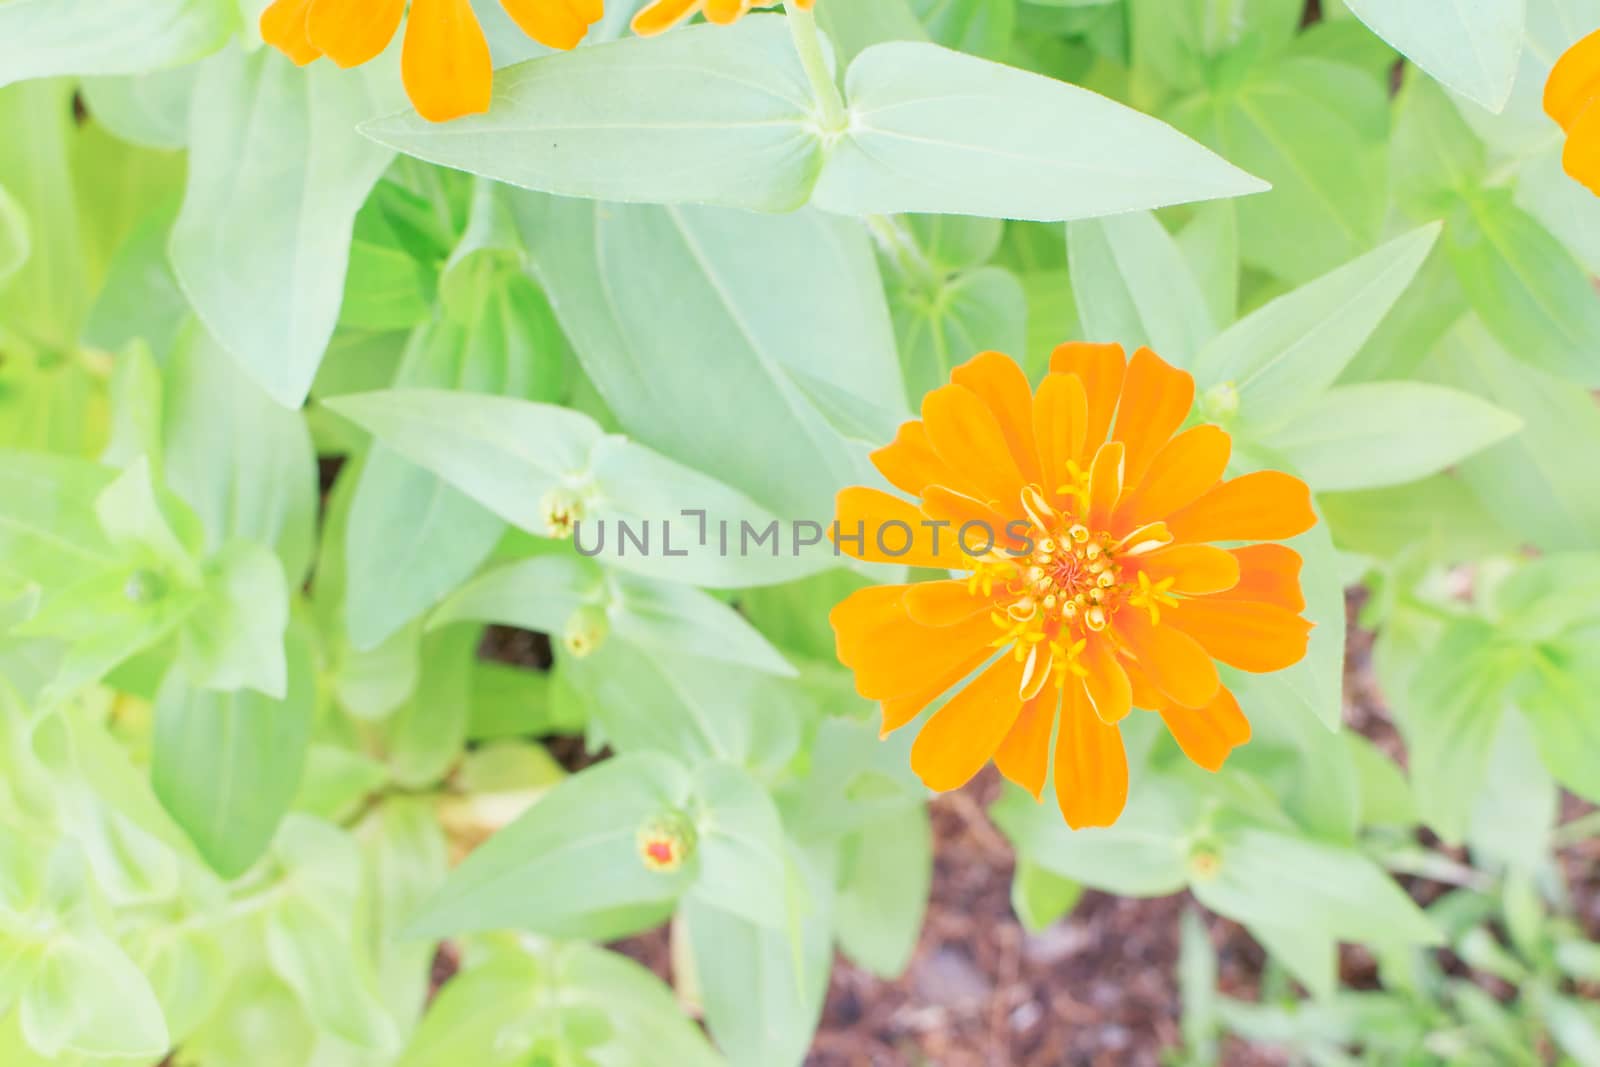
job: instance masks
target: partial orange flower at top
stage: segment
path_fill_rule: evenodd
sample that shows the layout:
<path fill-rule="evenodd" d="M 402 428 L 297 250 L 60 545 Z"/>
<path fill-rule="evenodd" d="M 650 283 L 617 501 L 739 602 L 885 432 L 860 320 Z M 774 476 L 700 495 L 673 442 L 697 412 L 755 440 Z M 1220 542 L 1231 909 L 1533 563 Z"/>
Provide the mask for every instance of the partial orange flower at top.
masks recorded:
<path fill-rule="evenodd" d="M 912 766 L 929 788 L 945 792 L 963 785 L 992 758 L 1004 775 L 1039 798 L 1049 772 L 1054 726 L 1054 792 L 1071 827 L 1110 826 L 1125 808 L 1129 771 L 1118 724 L 1136 707 L 1158 713 L 1183 750 L 1196 764 L 1215 772 L 1252 731 L 1213 660 L 1250 672 L 1279 671 L 1305 656 L 1311 624 L 1301 616 L 1300 556 L 1286 545 L 1257 543 L 1224 549 L 1209 542 L 1270 542 L 1302 533 L 1316 523 L 1307 485 L 1286 473 L 1263 471 L 1223 480 L 1232 441 L 1217 425 L 1182 428 L 1194 400 L 1194 380 L 1143 348 L 1128 361 L 1120 345 L 1070 344 L 1059 347 L 1037 392 L 1011 358 L 989 351 L 953 371 L 951 382 L 924 397 L 920 419 L 902 424 L 895 441 L 871 457 L 888 481 L 917 502 L 872 488 L 852 487 L 838 495 L 836 536 L 840 548 L 856 558 L 967 572 L 958 579 L 865 588 L 844 599 L 831 614 L 840 661 L 852 670 L 859 694 L 882 703 L 884 734 L 904 726 L 944 693 L 979 671 L 928 719 L 911 749 Z"/>
<path fill-rule="evenodd" d="M 492 94 L 493 65 L 487 41 L 469 0 L 411 0 L 402 53 L 402 75 L 408 96 L 418 113 L 434 123 L 489 110 Z M 302 67 L 324 55 L 343 68 L 358 66 L 378 56 L 389 45 L 405 14 L 406 0 L 277 0 L 261 14 L 260 29 L 264 39 Z M 549 47 L 566 50 L 577 46 L 603 14 L 603 0 L 500 0 L 502 6 L 526 35 Z"/>
<path fill-rule="evenodd" d="M 1600 196 L 1600 29 L 1578 42 L 1562 56 L 1553 69 L 1545 87 L 1544 106 L 1546 112 L 1568 133 L 1563 157 L 1563 167 L 1569 175 Z"/>
<path fill-rule="evenodd" d="M 754 8 L 775 6 L 783 0 L 655 0 L 638 12 L 631 24 L 633 31 L 641 35 L 652 35 L 660 33 L 702 12 L 709 21 L 724 25 L 733 23 Z M 800 8 L 809 9 L 813 6 L 814 0 L 791 0 Z"/>

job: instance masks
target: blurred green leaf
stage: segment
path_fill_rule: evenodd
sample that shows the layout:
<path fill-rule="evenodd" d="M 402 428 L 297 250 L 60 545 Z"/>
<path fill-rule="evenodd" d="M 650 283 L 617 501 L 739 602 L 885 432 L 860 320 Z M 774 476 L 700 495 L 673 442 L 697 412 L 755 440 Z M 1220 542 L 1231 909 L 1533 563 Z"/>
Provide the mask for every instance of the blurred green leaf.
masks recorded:
<path fill-rule="evenodd" d="M 1189 367 L 1203 347 L 1217 334 L 1205 297 L 1174 240 L 1152 213 L 1142 212 L 1068 224 L 1068 243 L 1075 295 L 1085 340 L 1121 343 L 1128 349 L 1148 345 L 1174 366 Z"/>
<path fill-rule="evenodd" d="M 313 722 L 315 686 L 308 644 L 303 635 L 290 633 L 287 686 L 283 699 L 273 699 L 248 688 L 223 693 L 197 686 L 181 666 L 169 671 L 156 699 L 151 778 L 158 798 L 213 868 L 226 878 L 236 877 L 255 863 L 268 847 L 299 786 Z"/>
<path fill-rule="evenodd" d="M 61 75 L 97 75 L 135 73 L 181 65 L 206 55 L 221 47 L 236 27 L 237 14 L 232 4 L 216 0 L 15 0 L 0 12 L 0 85 L 23 80 Z"/>

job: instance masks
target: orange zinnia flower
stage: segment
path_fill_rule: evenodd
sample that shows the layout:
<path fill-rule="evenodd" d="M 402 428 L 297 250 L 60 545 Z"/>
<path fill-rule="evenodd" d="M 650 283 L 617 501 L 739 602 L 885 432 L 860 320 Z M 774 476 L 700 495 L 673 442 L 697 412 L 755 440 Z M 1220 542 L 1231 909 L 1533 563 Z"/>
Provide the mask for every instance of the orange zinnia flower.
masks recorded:
<path fill-rule="evenodd" d="M 654 35 L 662 32 L 702 11 L 710 22 L 721 24 L 731 24 L 756 7 L 774 7 L 783 0 L 655 0 L 637 13 L 631 24 L 635 33 L 642 35 Z M 807 10 L 813 6 L 814 0 L 793 0 L 796 6 Z"/>
<path fill-rule="evenodd" d="M 1600 195 L 1600 29 L 1578 42 L 1561 57 L 1552 70 L 1544 91 L 1544 109 L 1568 134 L 1563 156 L 1563 163 L 1566 173 Z"/>
<path fill-rule="evenodd" d="M 402 54 L 402 77 L 410 100 L 422 116 L 436 123 L 489 110 L 494 69 L 487 40 L 468 0 L 411 0 Z M 260 27 L 263 39 L 303 66 L 324 55 L 343 68 L 359 66 L 383 52 L 400 26 L 407 0 L 277 0 L 262 13 Z M 576 46 L 603 14 L 603 0 L 500 0 L 502 7 L 527 35 L 548 47 L 566 50 Z"/>
<path fill-rule="evenodd" d="M 983 667 L 926 722 L 911 751 L 912 766 L 930 789 L 959 788 L 992 758 L 1004 775 L 1040 798 L 1050 762 L 1050 738 L 1060 709 L 1054 764 L 1055 792 L 1071 827 L 1111 826 L 1127 802 L 1128 769 L 1118 724 L 1135 706 L 1159 713 L 1189 759 L 1214 772 L 1251 733 L 1248 721 L 1220 679 L 1214 659 L 1251 673 L 1279 670 L 1305 656 L 1311 624 L 1304 619 L 1297 552 L 1270 542 L 1223 549 L 1207 542 L 1271 541 L 1299 534 L 1316 523 L 1307 485 L 1290 475 L 1269 470 L 1221 480 L 1232 450 L 1229 435 L 1213 424 L 1180 431 L 1194 400 L 1193 378 L 1141 348 L 1129 362 L 1118 345 L 1070 344 L 1058 348 L 1036 393 L 1013 360 L 987 352 L 953 371 L 951 382 L 924 397 L 921 419 L 902 424 L 895 441 L 871 457 L 887 480 L 919 503 L 871 488 L 851 487 L 838 496 L 838 545 L 857 558 L 969 572 L 963 579 L 865 588 L 844 599 L 831 614 L 840 661 L 853 670 L 859 694 L 882 702 L 884 734 L 907 724 L 938 697 Z"/>

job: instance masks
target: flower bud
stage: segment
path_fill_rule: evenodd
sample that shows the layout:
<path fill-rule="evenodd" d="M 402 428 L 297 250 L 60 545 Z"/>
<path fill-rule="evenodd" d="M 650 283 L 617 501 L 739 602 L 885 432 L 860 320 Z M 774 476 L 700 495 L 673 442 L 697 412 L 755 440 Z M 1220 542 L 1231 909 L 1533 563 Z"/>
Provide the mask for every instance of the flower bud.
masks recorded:
<path fill-rule="evenodd" d="M 563 646 L 568 653 L 578 658 L 587 657 L 603 644 L 609 633 L 609 621 L 603 609 L 587 604 L 574 611 L 567 621 L 562 638 Z"/>
<path fill-rule="evenodd" d="M 670 811 L 652 818 L 641 826 L 637 834 L 638 850 L 641 862 L 650 870 L 665 873 L 675 872 L 693 855 L 697 840 L 697 833 L 691 821 L 682 812 Z"/>
<path fill-rule="evenodd" d="M 561 486 L 548 491 L 540 502 L 548 537 L 565 540 L 573 535 L 575 525 L 585 517 L 586 511 L 583 497 L 572 488 Z"/>

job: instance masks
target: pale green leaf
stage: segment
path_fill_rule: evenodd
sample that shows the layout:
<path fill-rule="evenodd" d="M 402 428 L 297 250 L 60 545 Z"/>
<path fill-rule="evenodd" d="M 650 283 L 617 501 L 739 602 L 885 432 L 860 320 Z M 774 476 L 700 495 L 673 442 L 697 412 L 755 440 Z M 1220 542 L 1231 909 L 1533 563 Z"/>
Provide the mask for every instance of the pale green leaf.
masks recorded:
<path fill-rule="evenodd" d="M 787 211 L 803 204 L 819 164 L 821 138 L 810 116 L 812 101 L 803 72 L 781 18 L 752 16 L 731 27 L 693 26 L 657 40 L 632 38 L 533 60 L 497 72 L 492 111 L 438 126 L 410 112 L 370 122 L 361 129 L 374 140 L 416 157 L 531 189 L 568 196 L 651 203 L 714 203 L 766 211 Z"/>
<path fill-rule="evenodd" d="M 1401 484 L 1432 475 L 1519 431 L 1522 420 L 1475 395 L 1444 387 L 1412 382 L 1377 382 L 1331 387 L 1270 436 L 1270 445 L 1283 453 L 1314 490 L 1353 490 Z"/>
<path fill-rule="evenodd" d="M 1269 427 L 1287 421 L 1297 405 L 1316 395 L 1339 375 L 1412 280 L 1439 234 L 1435 224 L 1403 236 L 1256 310 L 1207 344 L 1195 361 L 1194 372 L 1200 389 L 1230 382 L 1239 391 L 1242 419 Z"/>
<path fill-rule="evenodd" d="M 221 47 L 236 27 L 237 12 L 227 0 L 14 0 L 0 7 L 0 86 L 23 80 L 60 75 L 100 75 L 137 73 L 181 65 L 206 55 Z"/>
<path fill-rule="evenodd" d="M 286 698 L 276 701 L 250 689 L 223 693 L 192 686 L 181 668 L 170 670 L 156 699 L 151 778 L 158 798 L 210 864 L 226 878 L 240 875 L 264 853 L 296 792 L 311 733 L 315 698 L 309 650 L 303 637 L 291 637 Z"/>
<path fill-rule="evenodd" d="M 398 80 L 389 62 L 372 63 L 357 72 L 341 72 L 327 63 L 300 70 L 273 48 L 262 48 L 250 55 L 236 46 L 208 60 L 199 75 L 191 117 L 188 189 L 171 240 L 171 260 L 180 284 L 211 333 L 270 396 L 286 408 L 302 405 L 337 322 L 355 214 L 390 160 L 392 154 L 360 136 L 352 127 L 379 108 L 379 98 Z"/>
<path fill-rule="evenodd" d="M 1119 343 L 1129 350 L 1141 346 L 1151 347 L 1172 365 L 1186 369 L 1217 331 L 1207 303 L 1176 242 L 1152 213 L 1144 212 L 1068 224 L 1069 260 L 1084 340 Z"/>
<path fill-rule="evenodd" d="M 1082 88 L 921 42 L 890 42 L 867 49 L 850 65 L 845 86 L 852 120 L 846 136 L 834 146 L 812 198 L 825 210 L 855 215 L 907 212 L 950 213 L 1048 221 L 1089 218 L 1141 209 L 1260 192 L 1267 186 L 1159 121 Z"/>
<path fill-rule="evenodd" d="M 1499 111 L 1507 101 L 1516 73 L 1523 42 L 1526 0 L 1345 0 L 1349 9 L 1375 32 L 1441 82 L 1492 111 Z"/>

